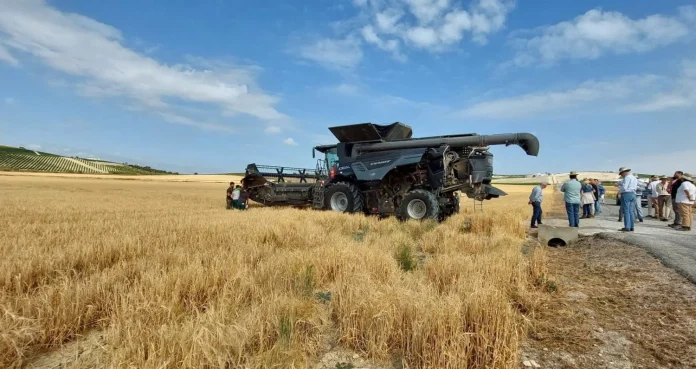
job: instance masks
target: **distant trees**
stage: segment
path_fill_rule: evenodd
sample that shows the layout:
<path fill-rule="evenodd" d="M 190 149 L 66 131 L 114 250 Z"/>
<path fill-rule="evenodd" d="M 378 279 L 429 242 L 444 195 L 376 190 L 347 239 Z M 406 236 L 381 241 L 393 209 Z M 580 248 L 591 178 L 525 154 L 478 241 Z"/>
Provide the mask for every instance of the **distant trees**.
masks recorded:
<path fill-rule="evenodd" d="M 179 174 L 177 173 L 164 170 L 155 169 L 149 166 L 141 166 L 136 164 L 132 164 L 124 163 L 124 164 L 137 169 L 149 172 L 161 174 Z"/>

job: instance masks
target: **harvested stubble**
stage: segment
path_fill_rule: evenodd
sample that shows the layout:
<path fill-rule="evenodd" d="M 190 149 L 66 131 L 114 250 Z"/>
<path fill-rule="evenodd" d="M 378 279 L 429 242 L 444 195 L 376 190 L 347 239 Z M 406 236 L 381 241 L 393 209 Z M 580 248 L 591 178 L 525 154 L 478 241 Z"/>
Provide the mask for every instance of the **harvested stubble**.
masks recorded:
<path fill-rule="evenodd" d="M 99 356 L 90 359 L 108 367 L 168 368 L 309 367 L 325 352 L 333 336 L 340 346 L 358 351 L 375 362 L 402 361 L 410 368 L 516 368 L 518 338 L 525 332 L 521 310 L 533 303 L 531 289 L 544 271 L 542 250 L 520 252 L 529 208 L 525 199 L 529 188 L 516 189 L 508 198 L 486 202 L 486 212 L 474 214 L 465 200 L 462 214 L 440 225 L 411 223 L 307 210 L 257 208 L 244 212 L 225 210 L 220 185 L 198 183 L 161 183 L 1 176 L 0 217 L 5 222 L 0 241 L 0 280 L 2 315 L 0 323 L 0 367 L 19 367 L 83 333 L 96 330 L 104 333 L 105 347 Z M 402 268 L 406 257 L 416 269 Z"/>

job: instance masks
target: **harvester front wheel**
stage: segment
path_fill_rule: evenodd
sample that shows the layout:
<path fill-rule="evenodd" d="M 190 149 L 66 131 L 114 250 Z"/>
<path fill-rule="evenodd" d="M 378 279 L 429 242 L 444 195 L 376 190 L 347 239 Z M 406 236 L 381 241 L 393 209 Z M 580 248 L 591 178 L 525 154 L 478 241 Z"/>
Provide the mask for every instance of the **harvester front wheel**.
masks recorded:
<path fill-rule="evenodd" d="M 325 191 L 325 203 L 327 209 L 343 213 L 358 213 L 363 211 L 363 200 L 360 192 L 356 186 L 352 184 L 343 182 L 339 182 L 329 187 Z"/>
<path fill-rule="evenodd" d="M 418 189 L 410 192 L 403 198 L 399 205 L 398 212 L 398 217 L 402 220 L 407 220 L 411 219 L 416 220 L 424 220 L 428 219 L 433 220 L 438 220 L 440 209 L 437 199 L 434 194 L 428 191 Z"/>

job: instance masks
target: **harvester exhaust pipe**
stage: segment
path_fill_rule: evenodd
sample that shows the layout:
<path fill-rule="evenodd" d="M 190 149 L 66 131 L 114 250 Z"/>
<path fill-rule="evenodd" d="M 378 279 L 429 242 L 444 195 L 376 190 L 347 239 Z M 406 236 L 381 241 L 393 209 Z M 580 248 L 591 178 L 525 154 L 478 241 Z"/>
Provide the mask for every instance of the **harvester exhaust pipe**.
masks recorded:
<path fill-rule="evenodd" d="M 529 133 L 513 133 L 509 134 L 477 135 L 462 136 L 415 139 L 407 140 L 376 143 L 370 143 L 360 144 L 359 151 L 374 151 L 417 148 L 438 147 L 442 145 L 448 145 L 452 147 L 483 147 L 491 145 L 519 145 L 529 156 L 538 156 L 539 149 L 540 145 L 537 137 Z"/>

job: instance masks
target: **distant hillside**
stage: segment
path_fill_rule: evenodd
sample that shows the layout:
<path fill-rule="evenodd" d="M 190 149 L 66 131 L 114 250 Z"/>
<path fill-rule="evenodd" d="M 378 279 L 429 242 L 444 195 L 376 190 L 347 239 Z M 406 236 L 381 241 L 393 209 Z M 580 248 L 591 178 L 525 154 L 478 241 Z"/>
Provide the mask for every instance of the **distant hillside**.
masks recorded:
<path fill-rule="evenodd" d="M 117 163 L 93 159 L 88 159 L 76 157 L 68 157 L 37 151 L 30 150 L 20 147 L 19 148 L 0 145 L 0 171 L 20 171 L 41 172 L 64 173 L 107 174 L 145 175 L 164 174 L 179 174 L 146 167 L 124 163 Z"/>

